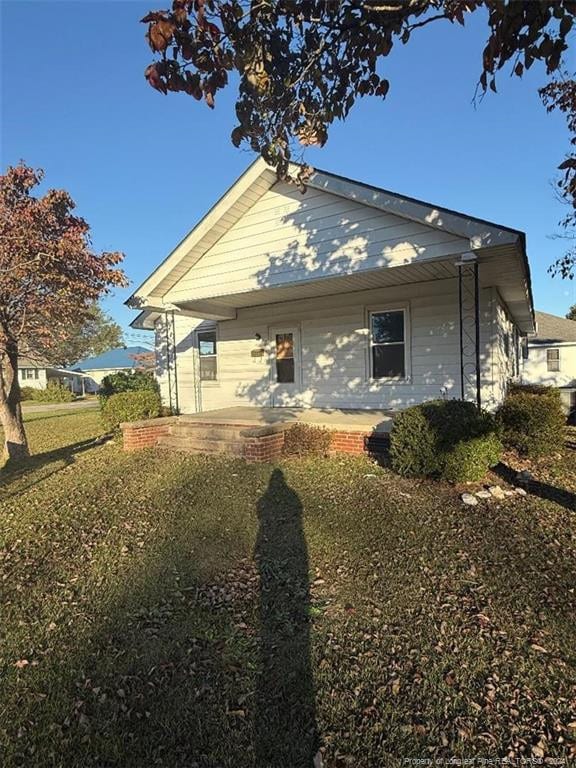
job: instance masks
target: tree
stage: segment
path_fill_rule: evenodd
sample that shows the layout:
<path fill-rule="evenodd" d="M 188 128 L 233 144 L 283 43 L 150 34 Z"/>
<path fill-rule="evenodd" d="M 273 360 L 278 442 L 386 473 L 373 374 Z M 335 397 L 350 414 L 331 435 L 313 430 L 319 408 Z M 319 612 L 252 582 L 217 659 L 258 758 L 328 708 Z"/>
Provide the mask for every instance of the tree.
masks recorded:
<path fill-rule="evenodd" d="M 566 315 L 566 318 L 570 320 L 576 321 L 576 304 L 575 304 L 571 306 Z"/>
<path fill-rule="evenodd" d="M 21 164 L 10 168 L 0 178 L 0 421 L 4 430 L 4 459 L 12 459 L 28 456 L 28 448 L 20 405 L 20 392 L 17 375 L 19 351 L 23 345 L 49 350 L 69 337 L 74 326 L 88 316 L 95 301 L 114 287 L 126 285 L 125 275 L 118 266 L 124 256 L 120 253 L 96 253 L 91 247 L 88 223 L 72 213 L 75 205 L 67 191 L 49 190 L 41 197 L 33 197 L 32 192 L 42 180 L 44 173 Z"/>
<path fill-rule="evenodd" d="M 560 222 L 562 233 L 556 236 L 571 241 L 576 241 L 576 80 L 564 73 L 539 91 L 546 108 L 550 112 L 556 110 L 564 114 L 571 137 L 570 142 L 570 149 L 559 168 L 562 173 L 557 183 L 558 198 L 568 207 L 568 213 Z M 563 278 L 573 279 L 576 266 L 576 245 L 571 245 L 563 256 L 554 263 L 549 269 L 553 276 L 558 274 Z"/>
<path fill-rule="evenodd" d="M 465 14 L 487 9 L 488 39 L 483 54 L 479 83 L 481 90 L 496 90 L 496 72 L 508 64 L 519 78 L 536 60 L 544 62 L 550 75 L 559 69 L 576 12 L 576 2 L 566 0 L 530 2 L 491 0 L 297 0 L 174 0 L 171 11 L 151 11 L 141 20 L 148 25 L 147 41 L 158 59 L 147 67 L 145 75 L 150 85 L 162 93 L 182 91 L 214 108 L 216 92 L 230 86 L 229 73 L 235 72 L 239 79 L 236 113 L 239 120 L 231 135 L 236 146 L 245 141 L 286 176 L 294 139 L 302 145 L 324 145 L 330 124 L 336 119 L 344 119 L 358 98 L 367 95 L 386 97 L 390 82 L 377 71 L 396 43 L 407 44 L 415 30 L 440 21 L 464 25 Z"/>
<path fill-rule="evenodd" d="M 68 366 L 82 359 L 102 354 L 108 350 L 124 346 L 123 334 L 121 327 L 95 303 L 89 307 L 87 313 L 76 321 L 70 328 L 68 337 L 64 339 L 45 352 L 43 357 L 55 365 Z"/>
<path fill-rule="evenodd" d="M 382 62 L 397 43 L 407 44 L 416 30 L 439 22 L 464 25 L 466 14 L 487 11 L 487 40 L 482 55 L 478 86 L 481 92 L 496 91 L 496 74 L 507 65 L 518 78 L 537 61 L 545 64 L 548 75 L 554 76 L 562 67 L 576 13 L 575 0 L 339 0 L 174 0 L 171 10 L 150 11 L 141 21 L 148 24 L 147 40 L 157 59 L 144 72 L 150 85 L 162 93 L 182 91 L 213 108 L 217 92 L 238 82 L 236 113 L 239 122 L 230 136 L 235 147 L 244 142 L 277 169 L 279 177 L 303 185 L 311 169 L 304 165 L 293 178 L 288 166 L 296 145 L 324 145 L 332 121 L 345 119 L 358 98 L 369 94 L 385 99 L 390 83 L 380 73 Z M 576 135 L 576 112 L 573 105 L 568 109 L 568 91 L 576 92 L 573 77 L 571 86 L 560 87 L 555 80 L 539 93 L 548 109 L 565 111 L 572 136 Z M 572 152 L 559 167 L 564 173 L 559 183 L 561 197 L 576 207 L 576 157 Z M 574 248 L 550 270 L 563 276 L 572 276 L 576 260 Z M 574 224 L 574 214 L 560 224 L 568 231 Z M 230 81 L 232 71 L 238 76 Z"/>

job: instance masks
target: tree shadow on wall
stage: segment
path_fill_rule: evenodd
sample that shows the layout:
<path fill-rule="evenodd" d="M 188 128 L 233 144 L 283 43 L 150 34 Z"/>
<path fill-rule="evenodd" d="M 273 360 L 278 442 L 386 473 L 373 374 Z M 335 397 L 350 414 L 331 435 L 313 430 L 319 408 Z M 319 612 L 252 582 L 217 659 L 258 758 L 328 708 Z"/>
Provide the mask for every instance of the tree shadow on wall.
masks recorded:
<path fill-rule="evenodd" d="M 257 767 L 262 768 L 310 768 L 318 748 L 318 737 L 315 713 L 315 702 L 310 653 L 310 614 L 309 561 L 302 523 L 302 505 L 298 496 L 287 484 L 281 469 L 274 469 L 268 487 L 257 506 L 259 525 L 255 550 L 255 558 L 260 579 L 260 596 L 259 603 L 261 672 L 257 683 L 254 745 Z"/>

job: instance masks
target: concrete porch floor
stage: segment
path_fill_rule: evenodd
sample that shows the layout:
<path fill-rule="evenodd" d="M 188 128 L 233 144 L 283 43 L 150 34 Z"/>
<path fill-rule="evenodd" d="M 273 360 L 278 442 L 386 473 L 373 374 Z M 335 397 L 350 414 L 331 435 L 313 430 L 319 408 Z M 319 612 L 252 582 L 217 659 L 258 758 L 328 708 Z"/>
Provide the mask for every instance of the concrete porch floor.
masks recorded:
<path fill-rule="evenodd" d="M 261 427 L 295 423 L 299 422 L 341 431 L 389 433 L 392 427 L 394 414 L 390 411 L 380 410 L 281 407 L 274 408 L 265 407 L 236 406 L 180 416 L 178 421 L 212 425 L 221 424 L 251 427 Z"/>

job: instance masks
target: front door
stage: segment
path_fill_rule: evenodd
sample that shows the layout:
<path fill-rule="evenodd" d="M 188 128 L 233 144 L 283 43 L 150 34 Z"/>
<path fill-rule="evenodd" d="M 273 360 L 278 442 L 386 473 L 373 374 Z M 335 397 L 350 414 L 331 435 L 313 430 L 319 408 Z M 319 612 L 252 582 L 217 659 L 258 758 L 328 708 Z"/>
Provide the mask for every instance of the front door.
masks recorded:
<path fill-rule="evenodd" d="M 301 385 L 300 352 L 300 337 L 298 329 L 293 327 L 270 329 L 269 336 L 271 347 L 271 368 L 270 373 L 271 395 L 271 404 L 275 407 L 286 407 L 299 405 Z"/>

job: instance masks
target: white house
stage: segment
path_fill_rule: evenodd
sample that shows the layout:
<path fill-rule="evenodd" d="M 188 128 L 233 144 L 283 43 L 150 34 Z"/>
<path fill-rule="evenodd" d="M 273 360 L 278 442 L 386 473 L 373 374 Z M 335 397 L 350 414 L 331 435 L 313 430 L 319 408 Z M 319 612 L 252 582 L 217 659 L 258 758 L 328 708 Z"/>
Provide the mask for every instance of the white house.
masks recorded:
<path fill-rule="evenodd" d="M 96 392 L 106 376 L 123 371 L 133 371 L 137 369 L 148 368 L 146 357 L 152 354 L 148 348 L 141 346 L 133 346 L 111 349 L 97 356 L 85 359 L 75 364 L 72 368 L 87 375 L 87 391 Z"/>
<path fill-rule="evenodd" d="M 83 390 L 83 377 L 80 373 L 63 368 L 53 366 L 39 359 L 21 356 L 18 362 L 18 379 L 20 387 L 26 387 L 34 389 L 46 389 L 50 382 L 57 382 L 63 384 L 76 393 L 81 393 Z"/>
<path fill-rule="evenodd" d="M 526 383 L 548 385 L 561 388 L 564 402 L 568 409 L 573 410 L 576 406 L 576 322 L 565 318 L 542 312 L 536 312 L 536 334 L 530 337 L 524 347 L 522 371 L 522 381 Z"/>
<path fill-rule="evenodd" d="M 185 414 L 231 406 L 310 407 L 328 409 L 398 409 L 436 397 L 467 398 L 493 409 L 502 401 L 508 382 L 520 372 L 520 338 L 535 331 L 529 271 L 524 233 L 317 169 L 303 191 L 280 180 L 260 158 L 248 169 L 135 292 L 128 303 L 141 311 L 132 326 L 156 330 L 157 370 L 166 402 Z"/>

